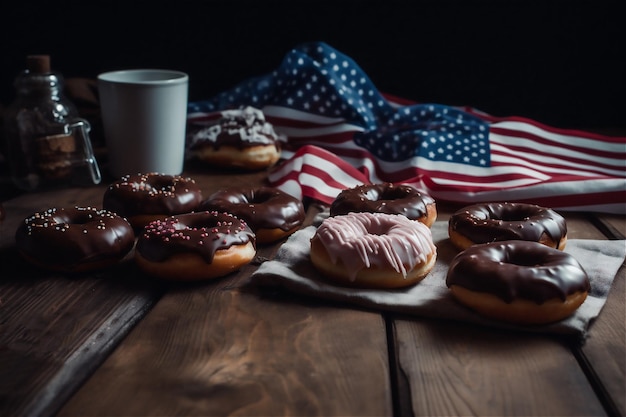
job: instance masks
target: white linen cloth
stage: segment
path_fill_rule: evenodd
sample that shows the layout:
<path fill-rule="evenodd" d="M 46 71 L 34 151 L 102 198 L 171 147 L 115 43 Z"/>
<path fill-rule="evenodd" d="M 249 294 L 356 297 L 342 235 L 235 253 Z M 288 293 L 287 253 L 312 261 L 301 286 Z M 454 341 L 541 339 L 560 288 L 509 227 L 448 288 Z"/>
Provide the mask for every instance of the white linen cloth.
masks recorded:
<path fill-rule="evenodd" d="M 370 309 L 427 317 L 454 320 L 504 328 L 526 331 L 577 335 L 584 339 L 591 323 L 599 314 L 605 303 L 613 281 L 626 256 L 626 240 L 603 240 L 569 239 L 565 251 L 575 257 L 587 272 L 591 283 L 591 289 L 586 300 L 573 315 L 559 322 L 546 325 L 518 326 L 484 318 L 455 301 L 445 283 L 449 263 L 458 252 L 449 240 L 446 222 L 436 221 L 432 228 L 433 238 L 438 251 L 436 264 L 427 277 L 416 285 L 404 289 L 386 290 L 362 289 L 343 287 L 325 279 L 315 268 L 309 258 L 310 240 L 313 236 L 317 226 L 328 215 L 326 211 L 318 215 L 313 224 L 294 233 L 279 249 L 274 259 L 263 262 L 251 277 L 251 285 L 279 287 L 295 293 L 337 301 Z"/>

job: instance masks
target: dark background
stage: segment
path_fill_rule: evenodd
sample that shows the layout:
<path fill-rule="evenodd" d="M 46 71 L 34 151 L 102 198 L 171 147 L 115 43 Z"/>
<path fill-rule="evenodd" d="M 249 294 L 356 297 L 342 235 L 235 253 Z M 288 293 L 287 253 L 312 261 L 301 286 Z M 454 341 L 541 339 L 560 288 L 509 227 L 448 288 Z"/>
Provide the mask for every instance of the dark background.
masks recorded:
<path fill-rule="evenodd" d="M 495 115 L 528 117 L 553 126 L 575 128 L 626 127 L 626 63 L 626 20 L 619 1 L 549 1 L 490 0 L 372 1 L 341 0 L 327 1 L 270 0 L 196 1 L 57 1 L 37 2 L 12 0 L 1 8 L 0 39 L 2 46 L 0 77 L 0 104 L 7 105 L 13 98 L 13 79 L 23 67 L 26 54 L 51 54 L 53 68 L 66 77 L 94 78 L 101 71 L 138 67 L 159 67 L 183 70 L 190 75 L 190 101 L 208 98 L 248 77 L 263 74 L 277 67 L 288 50 L 301 42 L 324 41 L 355 59 L 381 91 L 422 102 L 473 106 Z"/>

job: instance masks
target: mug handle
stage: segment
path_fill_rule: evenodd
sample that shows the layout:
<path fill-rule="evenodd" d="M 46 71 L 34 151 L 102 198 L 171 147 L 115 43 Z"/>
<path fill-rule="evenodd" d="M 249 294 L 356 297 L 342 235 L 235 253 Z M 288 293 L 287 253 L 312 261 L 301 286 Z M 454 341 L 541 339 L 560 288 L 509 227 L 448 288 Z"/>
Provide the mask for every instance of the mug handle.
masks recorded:
<path fill-rule="evenodd" d="M 87 120 L 81 118 L 77 118 L 64 125 L 65 134 L 69 135 L 74 134 L 75 137 L 79 136 L 82 138 L 84 154 L 84 160 L 86 163 L 93 183 L 98 185 L 101 181 L 101 175 L 99 167 L 95 157 L 89 134 L 91 127 Z M 76 140 L 80 143 L 80 138 Z"/>

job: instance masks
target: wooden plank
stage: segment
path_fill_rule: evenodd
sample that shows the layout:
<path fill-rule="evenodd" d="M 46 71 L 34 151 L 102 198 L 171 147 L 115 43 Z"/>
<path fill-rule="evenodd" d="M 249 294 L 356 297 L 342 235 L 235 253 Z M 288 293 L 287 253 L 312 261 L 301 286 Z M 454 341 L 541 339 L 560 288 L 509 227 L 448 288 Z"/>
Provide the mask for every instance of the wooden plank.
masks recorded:
<path fill-rule="evenodd" d="M 399 318 L 393 322 L 398 368 L 395 372 L 399 389 L 398 410 L 399 415 L 605 415 L 605 406 L 596 395 L 597 381 L 588 381 L 589 370 L 605 369 L 606 373 L 601 377 L 612 383 L 619 382 L 620 368 L 603 365 L 597 358 L 589 360 L 588 369 L 579 365 L 575 354 L 576 346 L 548 336 L 501 331 L 459 323 L 428 320 L 407 320 Z M 581 215 L 568 215 L 569 238 L 603 238 L 599 231 Z M 612 349 L 615 355 L 624 358 L 623 334 L 620 340 L 619 332 L 613 335 L 602 334 L 598 340 L 600 350 Z M 613 314 L 619 315 L 619 310 L 607 313 L 605 308 L 599 320 L 614 326 L 618 324 L 613 318 Z M 614 294 L 624 304 L 623 291 Z M 614 395 L 623 387 L 623 382 L 615 386 Z M 448 218 L 445 212 L 440 214 L 440 219 Z M 597 322 L 591 331 L 596 331 Z"/>
<path fill-rule="evenodd" d="M 0 366 L 0 415 L 51 415 L 97 367 L 125 334 L 145 313 L 161 293 L 160 286 L 135 279 L 129 273 L 128 260 L 108 270 L 74 276 L 51 273 L 34 268 L 22 260 L 14 247 L 14 233 L 19 223 L 30 214 L 50 207 L 76 204 L 98 206 L 104 186 L 81 189 L 70 189 L 23 195 L 3 203 L 8 215 L 0 227 L 0 264 L 2 268 L 2 279 L 0 283 Z"/>
<path fill-rule="evenodd" d="M 395 331 L 398 342 L 399 373 L 404 379 L 399 384 L 405 387 L 404 395 L 410 395 L 410 400 L 401 402 L 406 408 L 399 410 L 400 415 L 430 416 L 435 415 L 471 415 L 475 416 L 496 415 L 518 416 L 537 415 L 605 415 L 603 408 L 568 347 L 549 337 L 503 331 L 493 331 L 483 327 L 430 320 L 396 320 Z"/>
<path fill-rule="evenodd" d="M 61 410 L 59 416 L 80 414 L 195 415 L 392 415 L 392 400 L 389 382 L 385 323 L 379 314 L 335 307 L 289 294 L 261 292 L 248 286 L 250 275 L 257 267 L 249 264 L 238 273 L 213 282 L 174 286 L 93 376 Z M 258 259 L 272 258 L 279 245 L 259 246 Z M 305 224 L 310 223 L 320 207 L 310 207 Z"/>
<path fill-rule="evenodd" d="M 589 378 L 596 384 L 598 393 L 605 403 L 611 415 L 626 415 L 626 325 L 625 321 L 626 315 L 626 269 L 623 265 L 614 282 L 605 306 L 597 320 L 591 327 L 588 338 L 585 343 L 580 349 L 581 360 L 584 366 L 588 368 Z"/>
<path fill-rule="evenodd" d="M 626 267 L 622 266 L 614 281 L 606 303 L 600 315 L 590 329 L 589 336 L 585 343 L 578 351 L 580 361 L 587 371 L 590 379 L 596 385 L 598 394 L 605 403 L 608 411 L 611 415 L 626 415 L 626 271 Z M 611 239 L 624 239 L 626 234 L 625 228 L 626 222 L 626 217 L 622 216 L 602 214 L 594 216 L 594 225 L 599 227 L 599 231 Z M 596 232 L 590 232 L 583 236 L 591 238 L 602 238 L 596 236 Z"/>
<path fill-rule="evenodd" d="M 14 233 L 21 221 L 34 212 L 56 207 L 75 205 L 101 207 L 102 197 L 107 184 L 83 188 L 71 188 L 21 195 L 3 203 L 7 216 L 0 226 L 0 263 L 1 267 L 0 298 L 0 367 L 3 371 L 0 375 L 0 415 L 26 415 L 53 414 L 99 365 L 117 344 L 162 294 L 162 284 L 142 278 L 131 261 L 132 254 L 123 263 L 112 269 L 74 276 L 50 273 L 36 269 L 22 261 L 14 246 Z M 198 173 L 199 182 L 207 194 L 225 185 L 244 185 L 260 183 L 263 174 L 258 172 L 223 177 L 217 173 L 206 175 Z"/>
<path fill-rule="evenodd" d="M 238 283 L 229 278 L 218 282 L 177 288 L 167 294 L 60 412 L 58 416 L 87 415 L 320 415 L 392 415 L 391 392 L 389 384 L 385 325 L 380 315 L 356 310 L 337 308 L 288 296 L 278 298 L 241 290 Z"/>
<path fill-rule="evenodd" d="M 626 216 L 622 216 L 607 214 L 595 214 L 590 216 L 590 220 L 610 239 L 626 239 Z"/>
<path fill-rule="evenodd" d="M 13 273 L 4 272 L 0 289 L 0 386 L 0 415 L 47 415 L 56 410 L 102 361 L 127 332 L 146 312 L 160 295 L 161 291 L 154 283 L 142 283 L 123 269 L 112 269 L 93 276 L 71 277 L 60 275 L 43 275 L 23 264 L 14 251 L 4 250 L 0 256 L 8 271 L 20 271 Z"/>

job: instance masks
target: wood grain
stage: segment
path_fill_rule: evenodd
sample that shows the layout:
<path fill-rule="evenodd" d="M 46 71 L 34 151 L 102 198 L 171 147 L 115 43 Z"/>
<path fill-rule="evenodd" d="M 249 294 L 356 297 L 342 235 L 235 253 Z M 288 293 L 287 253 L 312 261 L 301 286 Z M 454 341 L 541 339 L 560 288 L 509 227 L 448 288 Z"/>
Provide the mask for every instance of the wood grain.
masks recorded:
<path fill-rule="evenodd" d="M 576 350 L 578 356 L 583 367 L 596 388 L 598 394 L 606 404 L 606 408 L 610 415 L 626 415 L 626 271 L 626 267 L 622 266 L 614 280 L 605 305 L 600 315 L 590 329 L 589 336 L 584 345 Z M 601 225 L 599 230 L 588 230 L 579 236 L 586 238 L 603 238 L 601 233 L 607 234 L 610 239 L 624 239 L 624 226 L 626 222 L 624 216 L 606 215 L 598 215 L 598 222 L 594 221 L 596 225 Z"/>
<path fill-rule="evenodd" d="M 396 320 L 395 325 L 400 367 L 399 374 L 403 376 L 411 397 L 410 409 L 399 410 L 401 415 L 431 416 L 455 415 L 472 416 L 505 415 L 509 416 L 604 415 L 604 411 L 599 401 L 595 398 L 593 390 L 568 348 L 557 341 L 548 337 L 502 331 L 494 332 L 483 327 L 449 322 Z"/>
<path fill-rule="evenodd" d="M 558 340 L 547 336 L 501 331 L 494 332 L 482 327 L 451 322 L 436 322 L 425 320 L 405 320 L 399 319 L 394 322 L 395 336 L 399 368 L 397 374 L 403 379 L 397 383 L 405 387 L 404 395 L 411 398 L 401 398 L 399 403 L 403 408 L 399 414 L 432 415 L 602 415 L 604 411 L 601 402 L 589 399 L 594 397 L 594 390 L 568 347 Z M 573 215 L 568 222 L 569 237 L 594 235 L 602 238 L 598 231 L 580 216 Z M 443 212 L 440 218 L 447 218 Z"/>
<path fill-rule="evenodd" d="M 120 265 L 106 270 L 74 276 L 52 273 L 34 268 L 21 259 L 14 246 L 14 234 L 20 222 L 30 214 L 50 208 L 74 205 L 100 207 L 107 183 L 91 187 L 62 189 L 21 195 L 3 203 L 7 216 L 0 224 L 0 346 L 0 368 L 3 372 L 0 381 L 0 415 L 44 415 L 54 413 L 99 365 L 126 334 L 146 313 L 163 293 L 163 284 L 142 277 L 132 262 L 132 252 Z M 204 193 L 208 194 L 226 185 L 240 185 L 259 184 L 265 176 L 263 172 L 232 174 L 233 176 L 197 174 Z"/>
<path fill-rule="evenodd" d="M 99 365 L 110 351 L 143 316 L 161 294 L 159 286 L 144 282 L 140 284 L 133 274 L 128 273 L 128 266 L 124 270 L 115 268 L 98 274 L 86 276 L 54 276 L 42 277 L 40 272 L 23 265 L 15 253 L 8 257 L 5 249 L 1 259 L 9 271 L 19 271 L 14 273 L 3 271 L 2 284 L 0 291 L 0 367 L 3 376 L 0 380 L 0 415 L 46 415 L 57 409 L 69 396 Z"/>
<path fill-rule="evenodd" d="M 114 268 L 79 276 L 52 274 L 31 267 L 19 258 L 13 243 L 13 232 L 22 219 L 34 211 L 60 205 L 100 205 L 105 186 L 22 195 L 3 203 L 8 215 L 0 228 L 0 415 L 190 415 L 333 415 L 625 415 L 626 334 L 625 327 L 626 276 L 622 266 L 604 308 L 583 345 L 553 336 L 507 331 L 454 322 L 382 314 L 249 286 L 249 278 L 259 262 L 273 257 L 280 243 L 259 247 L 257 261 L 228 276 L 211 282 L 183 284 L 157 282 L 140 274 L 130 257 Z M 569 237 L 593 239 L 617 238 L 626 223 L 623 216 L 567 214 Z M 226 186 L 263 184 L 267 173 L 217 172 L 205 166 L 189 167 L 206 196 Z M 441 204 L 438 220 L 445 221 L 457 206 Z M 309 207 L 309 222 L 320 207 Z"/>
<path fill-rule="evenodd" d="M 391 407 L 385 329 L 381 317 L 377 314 L 310 304 L 305 302 L 273 299 L 228 288 L 230 280 L 218 283 L 170 291 L 87 383 L 60 412 L 60 416 L 83 414 L 98 415 L 336 415 L 391 415 Z"/>

